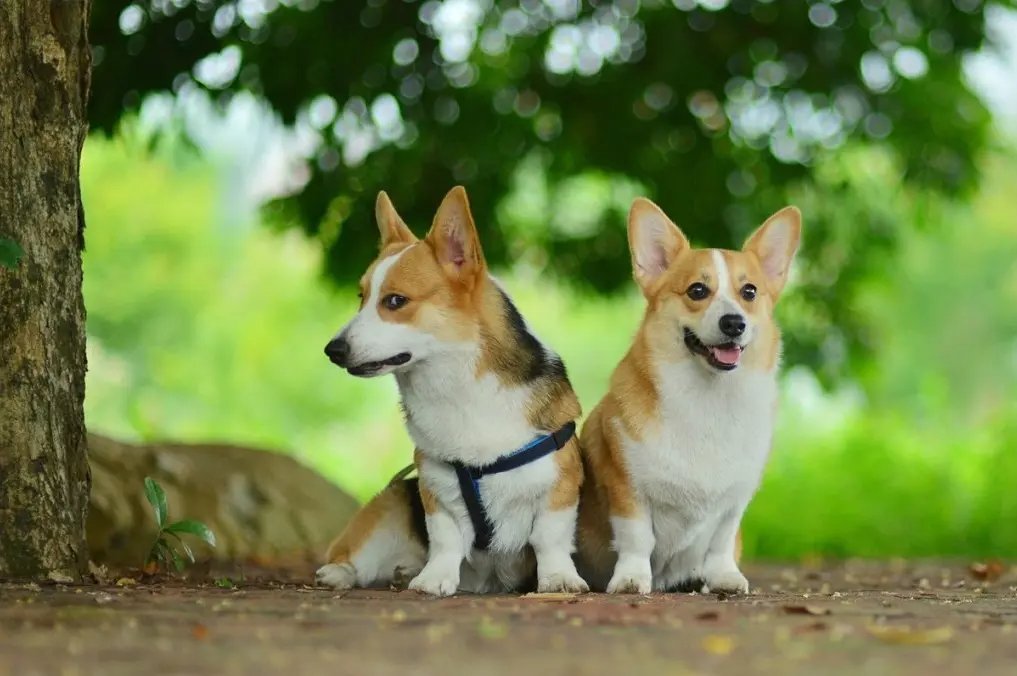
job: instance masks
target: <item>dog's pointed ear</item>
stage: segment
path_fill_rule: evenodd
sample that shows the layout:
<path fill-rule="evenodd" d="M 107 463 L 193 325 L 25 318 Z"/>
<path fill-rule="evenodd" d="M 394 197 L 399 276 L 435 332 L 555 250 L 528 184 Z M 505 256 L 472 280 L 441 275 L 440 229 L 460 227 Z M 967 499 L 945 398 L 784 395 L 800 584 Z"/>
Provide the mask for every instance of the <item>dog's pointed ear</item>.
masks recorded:
<path fill-rule="evenodd" d="M 376 219 L 381 237 L 380 247 L 383 249 L 392 244 L 399 243 L 412 243 L 417 241 L 416 237 L 411 231 L 397 212 L 385 191 L 379 191 L 376 202 Z"/>
<path fill-rule="evenodd" d="M 659 279 L 681 252 L 689 248 L 689 242 L 681 231 L 656 204 L 645 198 L 639 197 L 633 202 L 628 219 L 628 237 L 632 260 L 634 278 L 647 296 Z"/>
<path fill-rule="evenodd" d="M 441 267 L 451 279 L 471 285 L 486 272 L 486 265 L 475 224 L 470 209 L 466 191 L 462 186 L 455 186 L 444 198 L 437 212 L 426 240 L 433 249 Z"/>
<path fill-rule="evenodd" d="M 754 254 L 760 263 L 768 285 L 774 294 L 778 295 L 783 289 L 786 283 L 790 266 L 799 246 L 801 234 L 802 214 L 795 206 L 788 206 L 777 212 L 767 219 L 763 225 L 750 236 L 743 247 L 743 251 Z"/>

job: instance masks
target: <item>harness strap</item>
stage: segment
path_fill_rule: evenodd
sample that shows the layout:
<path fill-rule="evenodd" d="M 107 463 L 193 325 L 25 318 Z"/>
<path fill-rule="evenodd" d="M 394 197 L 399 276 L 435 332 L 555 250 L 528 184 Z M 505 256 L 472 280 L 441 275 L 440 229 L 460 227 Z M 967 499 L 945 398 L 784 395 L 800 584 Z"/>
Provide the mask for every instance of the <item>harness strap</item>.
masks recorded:
<path fill-rule="evenodd" d="M 493 527 L 488 517 L 481 498 L 479 482 L 484 476 L 506 472 L 533 462 L 564 447 L 574 435 L 576 426 L 575 421 L 570 421 L 557 431 L 537 438 L 525 446 L 501 458 L 490 464 L 478 467 L 466 465 L 460 462 L 449 463 L 455 471 L 464 501 L 475 532 L 473 547 L 482 550 L 487 550 L 493 536 Z"/>

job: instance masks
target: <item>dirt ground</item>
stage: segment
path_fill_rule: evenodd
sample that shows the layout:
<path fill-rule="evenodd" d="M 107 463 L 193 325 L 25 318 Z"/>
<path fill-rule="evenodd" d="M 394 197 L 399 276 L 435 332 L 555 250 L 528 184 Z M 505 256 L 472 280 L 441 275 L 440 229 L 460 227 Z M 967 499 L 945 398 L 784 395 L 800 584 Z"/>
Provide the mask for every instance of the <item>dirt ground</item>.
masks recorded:
<path fill-rule="evenodd" d="M 120 579 L 94 585 L 0 585 L 0 676 L 44 674 L 319 674 L 533 674 L 848 674 L 1017 674 L 1017 567 L 992 564 L 984 567 L 924 562 L 849 563 L 813 567 L 746 566 L 754 590 L 749 596 L 725 598 L 712 595 L 607 596 L 595 595 L 462 596 L 436 601 L 408 591 L 359 590 L 341 594 L 301 583 L 311 578 L 310 568 L 296 573 L 246 573 L 233 589 L 218 570 L 205 582 L 170 579 Z M 233 582 L 241 578 L 244 571 L 232 570 Z"/>

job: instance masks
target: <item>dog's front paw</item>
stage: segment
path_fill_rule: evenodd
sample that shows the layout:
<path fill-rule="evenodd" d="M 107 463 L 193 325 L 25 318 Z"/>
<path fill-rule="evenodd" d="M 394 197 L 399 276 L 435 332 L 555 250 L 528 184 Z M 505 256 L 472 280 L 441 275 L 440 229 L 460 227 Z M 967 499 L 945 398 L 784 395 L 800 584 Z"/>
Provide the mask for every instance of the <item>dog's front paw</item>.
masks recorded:
<path fill-rule="evenodd" d="M 622 575 L 614 574 L 606 589 L 607 593 L 620 593 L 649 594 L 651 590 L 651 576 L 638 576 Z"/>
<path fill-rule="evenodd" d="M 626 593 L 649 594 L 652 587 L 652 576 L 649 560 L 629 560 L 619 559 L 612 577 L 606 589 L 607 593 Z"/>
<path fill-rule="evenodd" d="M 561 571 L 545 576 L 540 577 L 537 589 L 538 593 L 553 593 L 557 592 L 572 593 L 585 593 L 589 591 L 589 586 L 576 571 Z"/>
<path fill-rule="evenodd" d="M 350 563 L 334 564 L 325 565 L 316 571 L 316 584 L 329 586 L 339 590 L 346 590 L 356 586 L 356 573 L 354 568 Z"/>
<path fill-rule="evenodd" d="M 704 589 L 704 593 L 748 594 L 749 590 L 749 582 L 739 570 L 722 571 L 712 575 L 707 575 Z"/>
<path fill-rule="evenodd" d="M 458 581 L 455 577 L 429 571 L 426 569 L 409 582 L 408 589 L 440 597 L 450 596 L 456 593 L 458 585 Z"/>

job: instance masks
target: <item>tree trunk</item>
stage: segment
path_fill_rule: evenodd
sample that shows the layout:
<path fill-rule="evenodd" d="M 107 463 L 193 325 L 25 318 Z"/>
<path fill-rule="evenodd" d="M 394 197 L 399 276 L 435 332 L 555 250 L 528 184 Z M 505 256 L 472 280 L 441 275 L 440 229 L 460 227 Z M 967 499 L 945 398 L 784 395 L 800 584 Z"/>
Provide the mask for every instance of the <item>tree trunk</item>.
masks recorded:
<path fill-rule="evenodd" d="M 0 238 L 18 242 L 25 255 L 15 269 L 0 267 L 0 578 L 79 578 L 88 562 L 84 534 L 89 485 L 83 415 L 85 348 L 81 256 L 84 223 L 78 181 L 80 151 L 87 128 L 85 111 L 89 85 L 91 56 L 86 37 L 90 0 L 0 0 Z"/>

